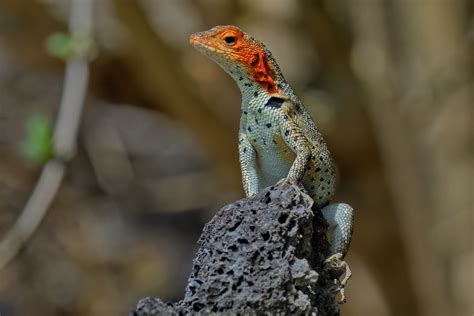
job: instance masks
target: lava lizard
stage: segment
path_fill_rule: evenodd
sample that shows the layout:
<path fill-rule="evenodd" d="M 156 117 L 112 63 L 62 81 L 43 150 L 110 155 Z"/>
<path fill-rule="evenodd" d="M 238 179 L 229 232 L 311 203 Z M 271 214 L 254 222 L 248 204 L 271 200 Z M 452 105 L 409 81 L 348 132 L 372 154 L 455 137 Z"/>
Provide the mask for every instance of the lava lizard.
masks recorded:
<path fill-rule="evenodd" d="M 333 231 L 330 249 L 331 254 L 339 253 L 345 256 L 352 237 L 353 209 L 349 205 L 342 203 L 329 204 L 335 190 L 336 180 L 335 168 L 325 142 L 309 114 L 284 78 L 278 65 L 268 49 L 259 41 L 235 26 L 217 26 L 207 31 L 191 34 L 190 43 L 198 50 L 222 67 L 235 81 L 240 89 L 242 97 L 239 137 L 239 154 L 244 190 L 248 197 L 286 177 L 289 181 L 302 184 L 319 208 Z"/>

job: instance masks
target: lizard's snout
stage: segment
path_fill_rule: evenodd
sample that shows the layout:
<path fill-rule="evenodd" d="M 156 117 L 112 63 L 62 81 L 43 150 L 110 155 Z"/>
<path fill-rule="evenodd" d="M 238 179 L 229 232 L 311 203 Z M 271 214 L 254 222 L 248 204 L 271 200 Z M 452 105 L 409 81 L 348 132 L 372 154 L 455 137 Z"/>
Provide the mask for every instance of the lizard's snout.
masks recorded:
<path fill-rule="evenodd" d="M 193 33 L 195 34 L 191 34 L 189 40 L 190 44 L 194 45 L 195 41 L 196 43 L 198 39 L 198 35 L 197 34 L 199 33 Z"/>
<path fill-rule="evenodd" d="M 190 44 L 194 46 L 198 46 L 203 44 L 202 41 L 202 32 L 198 32 L 191 35 L 189 39 Z"/>

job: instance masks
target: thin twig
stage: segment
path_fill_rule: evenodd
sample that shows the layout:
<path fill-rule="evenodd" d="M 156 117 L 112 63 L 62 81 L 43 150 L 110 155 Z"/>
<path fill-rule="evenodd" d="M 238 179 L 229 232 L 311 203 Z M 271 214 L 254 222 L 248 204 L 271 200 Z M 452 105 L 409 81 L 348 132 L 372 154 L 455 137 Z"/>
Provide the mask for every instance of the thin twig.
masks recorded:
<path fill-rule="evenodd" d="M 64 87 L 54 134 L 55 153 L 56 157 L 48 161 L 44 167 L 34 190 L 17 221 L 0 243 L 0 270 L 4 268 L 16 255 L 40 224 L 53 200 L 59 188 L 65 172 L 65 162 L 74 155 L 78 130 L 86 93 L 89 72 L 87 58 L 84 54 L 79 54 L 68 61 L 66 65 Z M 69 29 L 72 37 L 78 39 L 86 39 L 92 36 L 92 18 L 93 0 L 71 0 L 69 23 Z"/>

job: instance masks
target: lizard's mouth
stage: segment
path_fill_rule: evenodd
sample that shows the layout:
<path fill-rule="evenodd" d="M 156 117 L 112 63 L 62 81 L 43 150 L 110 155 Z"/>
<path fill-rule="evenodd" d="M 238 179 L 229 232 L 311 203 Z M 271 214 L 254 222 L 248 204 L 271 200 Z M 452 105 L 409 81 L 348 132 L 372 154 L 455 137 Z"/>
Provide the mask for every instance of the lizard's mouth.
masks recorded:
<path fill-rule="evenodd" d="M 195 40 L 191 38 L 190 41 L 191 44 L 197 49 L 201 51 L 205 50 L 210 51 L 218 51 L 214 47 L 207 43 L 199 39 Z"/>
<path fill-rule="evenodd" d="M 191 35 L 189 40 L 191 45 L 200 50 L 205 50 L 216 51 L 215 47 L 212 46 L 207 39 L 203 38 L 202 33 L 203 32 L 199 32 Z"/>

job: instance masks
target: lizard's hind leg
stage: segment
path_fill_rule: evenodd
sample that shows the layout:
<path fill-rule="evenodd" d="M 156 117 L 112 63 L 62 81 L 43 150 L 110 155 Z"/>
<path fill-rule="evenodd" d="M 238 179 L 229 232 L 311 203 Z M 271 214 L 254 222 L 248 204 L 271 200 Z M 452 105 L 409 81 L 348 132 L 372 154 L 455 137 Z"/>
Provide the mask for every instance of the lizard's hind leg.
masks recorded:
<path fill-rule="evenodd" d="M 346 255 L 349 245 L 351 241 L 352 234 L 353 218 L 353 209 L 350 205 L 343 203 L 333 203 L 335 204 L 330 204 L 321 209 L 323 216 L 329 225 L 329 227 L 332 231 L 332 239 L 330 242 L 330 254 L 332 255 L 337 253 L 341 253 L 343 257 Z"/>

